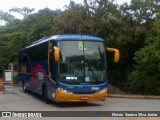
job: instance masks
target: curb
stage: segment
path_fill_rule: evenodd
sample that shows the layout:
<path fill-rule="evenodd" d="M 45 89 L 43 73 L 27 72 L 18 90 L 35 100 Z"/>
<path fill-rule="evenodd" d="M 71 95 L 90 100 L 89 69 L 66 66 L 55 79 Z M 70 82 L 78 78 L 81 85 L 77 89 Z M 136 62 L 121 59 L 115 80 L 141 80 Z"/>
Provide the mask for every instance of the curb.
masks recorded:
<path fill-rule="evenodd" d="M 139 99 L 160 99 L 160 96 L 153 96 L 147 95 L 149 96 L 145 95 L 129 95 L 125 94 L 127 95 L 121 94 L 108 94 L 108 97 L 113 98 L 130 98 L 134 99 L 132 98 Z"/>

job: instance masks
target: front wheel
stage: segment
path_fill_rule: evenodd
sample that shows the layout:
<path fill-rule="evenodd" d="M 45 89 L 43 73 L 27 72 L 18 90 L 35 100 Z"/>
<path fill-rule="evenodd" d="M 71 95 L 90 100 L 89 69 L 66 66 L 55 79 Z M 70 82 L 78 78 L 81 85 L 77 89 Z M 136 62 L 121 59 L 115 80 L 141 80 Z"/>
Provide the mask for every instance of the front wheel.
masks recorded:
<path fill-rule="evenodd" d="M 48 98 L 48 92 L 47 87 L 44 87 L 43 90 L 43 99 L 47 105 L 48 103 L 49 105 L 50 101 Z"/>
<path fill-rule="evenodd" d="M 25 86 L 25 81 L 23 79 L 22 86 L 23 92 L 27 92 L 26 85 Z"/>

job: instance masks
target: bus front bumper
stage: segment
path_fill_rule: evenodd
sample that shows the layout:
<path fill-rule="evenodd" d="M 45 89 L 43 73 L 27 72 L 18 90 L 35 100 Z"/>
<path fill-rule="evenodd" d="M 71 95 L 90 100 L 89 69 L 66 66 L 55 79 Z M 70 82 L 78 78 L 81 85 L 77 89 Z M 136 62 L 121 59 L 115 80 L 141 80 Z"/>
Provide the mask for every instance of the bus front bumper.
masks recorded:
<path fill-rule="evenodd" d="M 93 101 L 104 101 L 106 99 L 107 95 L 107 89 L 105 89 L 97 93 L 91 94 L 70 94 L 63 91 L 59 89 L 56 90 L 56 94 L 55 101 L 58 102 L 78 102 Z"/>

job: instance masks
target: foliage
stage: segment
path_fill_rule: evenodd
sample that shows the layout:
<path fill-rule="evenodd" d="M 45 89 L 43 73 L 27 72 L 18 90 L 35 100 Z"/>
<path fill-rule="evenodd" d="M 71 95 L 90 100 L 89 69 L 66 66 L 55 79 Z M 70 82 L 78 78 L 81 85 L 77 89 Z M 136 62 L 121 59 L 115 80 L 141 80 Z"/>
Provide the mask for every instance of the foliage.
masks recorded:
<path fill-rule="evenodd" d="M 14 18 L 15 20 L 15 17 L 9 14 L 8 13 L 1 10 L 0 11 L 0 20 L 6 22 L 11 22 Z"/>
<path fill-rule="evenodd" d="M 19 8 L 15 7 L 17 8 L 13 8 L 8 11 L 13 12 L 15 12 L 20 14 L 24 16 L 25 17 L 26 17 L 35 10 L 33 8 L 31 9 L 27 7 Z"/>
<path fill-rule="evenodd" d="M 6 12 L 0 10 L 0 20 L 7 23 L 4 25 L 0 26 L 0 67 L 6 66 L 9 62 L 18 60 L 18 50 L 30 44 L 34 41 L 46 36 L 51 36 L 57 34 L 66 34 L 71 33 L 96 35 L 105 39 L 107 46 L 118 48 L 120 50 L 121 58 L 120 62 L 116 65 L 109 62 L 109 69 L 113 70 L 119 75 L 125 71 L 127 74 L 131 72 L 129 84 L 128 83 L 124 84 L 124 80 L 120 87 L 121 88 L 127 87 L 130 85 L 130 90 L 136 93 L 138 92 L 142 94 L 160 94 L 159 86 L 160 82 L 159 82 L 158 78 L 160 78 L 159 73 L 160 67 L 159 62 L 160 57 L 159 46 L 160 30 L 159 32 L 160 24 L 159 20 L 160 14 L 160 0 L 131 0 L 130 4 L 125 3 L 119 6 L 114 0 L 84 0 L 84 4 L 77 4 L 73 1 L 70 1 L 70 4 L 65 7 L 64 11 L 58 10 L 51 10 L 47 8 L 40 10 L 36 13 L 33 13 L 34 9 L 26 7 L 22 8 L 11 8 L 10 11 L 12 12 L 16 12 L 23 15 L 24 17 L 22 20 L 18 19 Z"/>
<path fill-rule="evenodd" d="M 132 92 L 143 94 L 154 94 L 159 95 L 160 93 L 160 56 L 160 33 L 159 29 L 160 25 L 160 20 L 158 20 L 154 25 L 154 35 L 148 39 L 147 44 L 144 48 L 142 48 L 138 51 L 135 54 L 134 60 L 135 60 L 137 64 L 135 66 L 135 70 L 131 73 L 130 77 L 131 81 L 131 88 Z"/>

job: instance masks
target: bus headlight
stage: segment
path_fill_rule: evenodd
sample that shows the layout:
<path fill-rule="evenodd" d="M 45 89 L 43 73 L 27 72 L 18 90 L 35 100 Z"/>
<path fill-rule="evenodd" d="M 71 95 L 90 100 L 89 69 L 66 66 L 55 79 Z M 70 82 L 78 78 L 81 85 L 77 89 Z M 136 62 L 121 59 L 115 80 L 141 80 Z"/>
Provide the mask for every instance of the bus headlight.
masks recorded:
<path fill-rule="evenodd" d="M 104 88 L 101 90 L 95 93 L 100 93 L 106 91 L 108 89 L 106 88 L 108 87 Z"/>
<path fill-rule="evenodd" d="M 71 92 L 62 88 L 58 88 L 59 90 L 65 93 L 69 94 L 73 94 L 73 92 Z"/>

